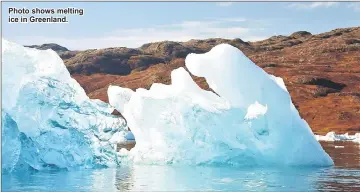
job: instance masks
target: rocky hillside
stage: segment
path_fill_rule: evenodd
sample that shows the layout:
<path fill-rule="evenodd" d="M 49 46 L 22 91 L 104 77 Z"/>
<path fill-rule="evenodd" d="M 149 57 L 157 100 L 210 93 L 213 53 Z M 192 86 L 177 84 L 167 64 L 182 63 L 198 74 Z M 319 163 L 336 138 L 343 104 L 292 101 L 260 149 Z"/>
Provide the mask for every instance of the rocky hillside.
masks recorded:
<path fill-rule="evenodd" d="M 58 52 L 63 59 L 72 76 L 80 83 L 91 98 L 97 98 L 107 102 L 107 87 L 111 84 L 130 88 L 134 90 L 140 87 L 149 88 L 153 82 L 170 83 L 170 72 L 174 69 L 184 65 L 184 59 L 188 53 L 203 53 L 208 51 L 217 44 L 228 43 L 240 49 L 253 61 L 269 73 L 283 78 L 289 90 L 293 100 L 301 115 L 310 125 L 314 132 L 321 133 L 326 133 L 330 131 L 335 131 L 339 133 L 356 131 L 360 132 L 360 27 L 353 28 L 338 29 L 328 32 L 314 35 L 305 31 L 296 32 L 288 36 L 274 36 L 262 41 L 254 42 L 245 42 L 240 39 L 220 39 L 192 40 L 185 42 L 179 42 L 165 41 L 146 44 L 136 49 L 121 47 L 93 50 L 79 51 L 64 51 Z M 208 85 L 203 78 L 194 77 L 195 81 L 204 89 L 208 89 Z"/>
<path fill-rule="evenodd" d="M 59 54 L 64 52 L 69 51 L 67 48 L 54 43 L 48 43 L 50 44 L 34 45 L 25 45 L 25 47 L 34 48 L 42 50 L 52 49 L 53 50 Z"/>

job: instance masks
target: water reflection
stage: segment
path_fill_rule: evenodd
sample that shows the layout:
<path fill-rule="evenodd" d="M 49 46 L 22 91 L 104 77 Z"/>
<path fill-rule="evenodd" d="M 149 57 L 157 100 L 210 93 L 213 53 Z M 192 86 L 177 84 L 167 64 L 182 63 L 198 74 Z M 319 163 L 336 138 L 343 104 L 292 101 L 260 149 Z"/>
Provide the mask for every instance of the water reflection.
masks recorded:
<path fill-rule="evenodd" d="M 355 143 L 347 142 L 337 143 L 322 143 L 323 147 L 335 161 L 335 166 L 326 168 L 262 168 L 206 167 L 192 167 L 135 165 L 126 167 L 92 170 L 83 170 L 67 172 L 66 171 L 56 172 L 43 172 L 25 173 L 9 176 L 5 174 L 2 178 L 2 191 L 97 191 L 189 191 L 287 191 L 320 191 L 324 190 L 329 191 L 360 191 L 360 145 Z M 335 148 L 335 146 L 344 146 L 344 148 Z"/>
<path fill-rule="evenodd" d="M 360 167 L 360 143 L 345 141 L 337 141 L 335 142 L 320 142 L 325 151 L 329 154 L 334 161 L 335 165 L 335 167 L 344 168 L 355 168 L 359 169 Z"/>
<path fill-rule="evenodd" d="M 324 172 L 320 172 L 318 176 L 317 174 L 318 185 L 317 189 L 321 190 L 334 191 L 360 191 L 360 143 L 349 142 L 343 141 L 337 141 L 335 142 L 320 142 L 325 151 L 331 156 L 334 161 L 335 165 L 334 167 L 325 169 Z"/>
<path fill-rule="evenodd" d="M 303 191 L 316 188 L 316 176 L 319 171 L 321 171 L 321 168 L 297 169 L 292 169 L 286 168 L 280 169 L 260 168 L 245 168 L 215 167 L 196 167 L 156 166 L 135 165 L 129 171 L 130 176 L 124 176 L 124 174 L 119 172 L 116 181 L 117 189 L 121 191 L 175 191 L 192 191 L 223 190 L 227 191 L 231 190 L 254 191 L 291 191 L 298 190 Z"/>

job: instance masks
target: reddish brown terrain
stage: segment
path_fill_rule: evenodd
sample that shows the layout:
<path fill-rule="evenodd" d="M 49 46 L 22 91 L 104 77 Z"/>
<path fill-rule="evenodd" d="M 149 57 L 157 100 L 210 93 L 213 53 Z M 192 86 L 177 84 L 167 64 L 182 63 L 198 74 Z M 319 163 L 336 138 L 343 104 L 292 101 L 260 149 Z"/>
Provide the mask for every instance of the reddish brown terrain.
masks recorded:
<path fill-rule="evenodd" d="M 313 35 L 304 31 L 295 32 L 289 36 L 274 36 L 266 40 L 255 42 L 245 42 L 240 39 L 218 39 L 192 40 L 185 42 L 176 42 L 166 41 L 146 44 L 136 50 L 122 47 L 81 51 L 65 51 L 61 49 L 59 53 L 73 77 L 77 80 L 91 98 L 97 98 L 107 102 L 107 89 L 110 84 L 133 89 L 140 88 L 149 88 L 151 84 L 157 82 L 170 84 L 170 73 L 173 69 L 184 66 L 184 59 L 189 52 L 201 53 L 206 52 L 216 45 L 222 43 L 228 43 L 240 49 L 253 61 L 269 73 L 283 78 L 294 103 L 301 115 L 310 125 L 314 132 L 323 134 L 332 131 L 339 133 L 360 131 L 360 27 L 337 29 L 329 32 Z M 204 89 L 209 89 L 204 79 L 194 77 L 195 81 Z"/>

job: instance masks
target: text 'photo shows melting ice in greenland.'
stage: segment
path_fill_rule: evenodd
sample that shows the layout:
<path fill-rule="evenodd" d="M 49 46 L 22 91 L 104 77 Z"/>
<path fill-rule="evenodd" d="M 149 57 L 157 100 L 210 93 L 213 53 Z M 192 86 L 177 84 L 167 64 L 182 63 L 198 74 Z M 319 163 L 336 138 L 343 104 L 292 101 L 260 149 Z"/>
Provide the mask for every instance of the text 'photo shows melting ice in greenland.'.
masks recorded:
<path fill-rule="evenodd" d="M 227 44 L 219 44 L 206 54 L 189 54 L 186 58 L 185 62 L 189 72 L 196 76 L 205 78 L 210 87 L 215 93 L 200 89 L 185 69 L 181 67 L 172 71 L 171 76 L 171 85 L 153 84 L 149 90 L 143 89 L 132 90 L 115 86 L 109 86 L 108 93 L 110 104 L 123 114 L 136 139 L 136 146 L 129 152 L 121 150 L 123 156 L 137 163 L 164 164 L 215 165 L 248 166 L 328 166 L 333 165 L 333 161 L 316 140 L 308 124 L 300 116 L 294 105 L 282 79 L 268 74 L 249 59 L 238 49 Z"/>
<path fill-rule="evenodd" d="M 124 139 L 127 128 L 124 119 L 111 115 L 113 108 L 99 100 L 90 100 L 82 88 L 70 75 L 60 57 L 52 50 L 42 51 L 21 46 L 2 39 L 2 168 L 3 172 L 14 172 L 32 169 L 38 170 L 61 169 L 85 168 L 106 167 L 118 164 L 115 142 Z"/>

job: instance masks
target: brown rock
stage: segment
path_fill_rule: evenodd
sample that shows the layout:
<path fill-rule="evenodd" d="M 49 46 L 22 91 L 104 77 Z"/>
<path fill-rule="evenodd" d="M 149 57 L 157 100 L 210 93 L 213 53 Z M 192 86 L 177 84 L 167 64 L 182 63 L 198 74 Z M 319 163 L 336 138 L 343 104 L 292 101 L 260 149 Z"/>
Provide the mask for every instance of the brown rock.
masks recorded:
<path fill-rule="evenodd" d="M 171 71 L 179 67 L 184 67 L 184 59 L 187 54 L 192 52 L 199 53 L 207 52 L 213 47 L 222 43 L 228 43 L 240 49 L 253 61 L 267 72 L 283 78 L 292 98 L 293 102 L 298 109 L 301 115 L 309 124 L 314 132 L 323 133 L 334 131 L 341 133 L 355 131 L 360 131 L 360 42 L 360 27 L 337 29 L 325 33 L 314 35 L 304 31 L 296 32 L 288 36 L 275 36 L 262 41 L 248 43 L 238 39 L 231 40 L 218 38 L 202 40 L 192 40 L 185 42 L 172 42 L 168 41 L 146 44 L 138 49 L 114 48 L 82 51 L 68 57 L 63 56 L 64 61 L 72 75 L 84 88 L 89 97 L 107 101 L 107 89 L 110 84 L 130 88 L 134 90 L 138 88 L 149 88 L 154 82 L 169 84 Z M 204 89 L 210 90 L 205 79 L 192 76 L 196 83 Z"/>

